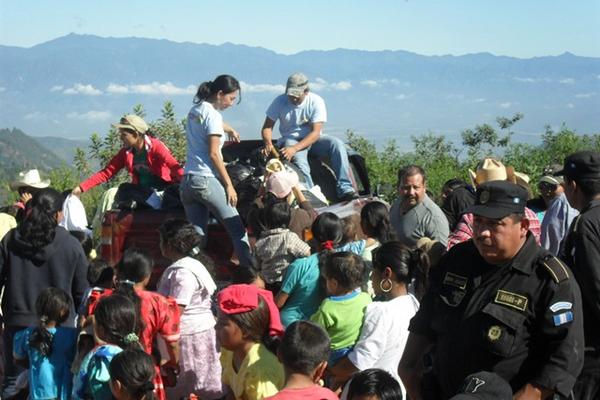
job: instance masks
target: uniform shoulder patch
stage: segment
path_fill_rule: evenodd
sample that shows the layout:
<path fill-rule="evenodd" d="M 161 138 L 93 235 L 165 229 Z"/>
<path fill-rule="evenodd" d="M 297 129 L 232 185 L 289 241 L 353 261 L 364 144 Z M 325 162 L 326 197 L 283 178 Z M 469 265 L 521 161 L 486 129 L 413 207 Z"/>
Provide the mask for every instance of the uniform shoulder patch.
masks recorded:
<path fill-rule="evenodd" d="M 553 256 L 548 256 L 541 259 L 540 263 L 548 272 L 557 285 L 561 282 L 569 279 L 569 273 L 565 265 L 557 258 Z"/>

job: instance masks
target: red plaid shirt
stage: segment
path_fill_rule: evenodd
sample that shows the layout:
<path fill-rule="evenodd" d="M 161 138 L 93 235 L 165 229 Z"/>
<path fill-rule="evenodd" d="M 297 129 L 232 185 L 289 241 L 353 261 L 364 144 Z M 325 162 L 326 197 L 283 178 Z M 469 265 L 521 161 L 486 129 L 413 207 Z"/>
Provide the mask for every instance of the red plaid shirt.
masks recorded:
<path fill-rule="evenodd" d="M 447 248 L 449 249 L 457 244 L 468 240 L 472 238 L 473 234 L 472 223 L 473 225 L 473 214 L 469 213 L 465 213 L 456 227 L 454 231 L 450 233 Z M 530 208 L 525 208 L 525 216 L 528 221 L 529 219 L 529 230 L 533 235 L 538 245 L 540 245 L 541 226 L 536 214 Z"/>

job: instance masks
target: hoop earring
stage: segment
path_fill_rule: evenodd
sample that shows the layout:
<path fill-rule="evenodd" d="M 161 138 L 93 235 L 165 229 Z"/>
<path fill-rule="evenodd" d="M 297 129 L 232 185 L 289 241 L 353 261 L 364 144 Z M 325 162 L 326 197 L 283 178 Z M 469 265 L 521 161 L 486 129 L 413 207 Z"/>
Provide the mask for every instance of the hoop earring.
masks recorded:
<path fill-rule="evenodd" d="M 393 285 L 392 281 L 388 278 L 386 278 L 381 280 L 379 285 L 382 292 L 386 293 L 390 292 L 393 286 Z M 384 288 L 384 284 L 389 284 L 389 287 L 387 288 L 388 289 Z"/>

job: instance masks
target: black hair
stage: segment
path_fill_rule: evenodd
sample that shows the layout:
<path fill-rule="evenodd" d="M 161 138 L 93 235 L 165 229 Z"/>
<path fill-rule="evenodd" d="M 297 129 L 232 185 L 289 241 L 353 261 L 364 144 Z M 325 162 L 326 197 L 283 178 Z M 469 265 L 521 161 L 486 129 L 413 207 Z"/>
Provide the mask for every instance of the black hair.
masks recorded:
<path fill-rule="evenodd" d="M 424 184 L 426 181 L 426 175 L 425 171 L 422 167 L 415 165 L 408 165 L 399 170 L 398 175 L 398 184 L 400 185 L 405 177 L 408 177 L 413 176 L 418 174 L 422 176 Z"/>
<path fill-rule="evenodd" d="M 138 327 L 141 316 L 134 303 L 127 297 L 120 294 L 113 294 L 99 300 L 94 312 L 94 321 L 101 330 L 102 337 L 100 337 L 104 342 L 116 345 L 124 349 L 141 349 L 139 338 L 142 332 Z M 131 334 L 135 334 L 139 340 L 134 340 Z"/>
<path fill-rule="evenodd" d="M 65 321 L 69 315 L 71 300 L 70 296 L 62 289 L 52 287 L 48 287 L 40 292 L 36 300 L 35 306 L 37 315 L 39 320 L 39 325 L 32 332 L 29 339 L 29 346 L 37 350 L 43 356 L 49 356 L 52 352 L 53 335 L 46 328 L 48 322 L 55 322 L 57 326 Z"/>
<path fill-rule="evenodd" d="M 93 241 L 90 235 L 89 235 L 82 231 L 76 230 L 70 230 L 69 233 L 79 241 L 87 258 L 89 259 L 91 252 L 93 248 Z"/>
<path fill-rule="evenodd" d="M 262 278 L 261 274 L 255 269 L 251 267 L 239 266 L 234 269 L 231 275 L 232 284 L 253 284 L 258 278 Z"/>
<path fill-rule="evenodd" d="M 443 184 L 442 191 L 443 194 L 448 194 L 459 188 L 463 187 L 466 188 L 468 187 L 468 183 L 461 179 L 457 178 L 453 178 L 448 180 Z"/>
<path fill-rule="evenodd" d="M 312 232 L 314 237 L 319 243 L 323 243 L 327 241 L 332 241 L 336 246 L 343 239 L 343 224 L 340 218 L 336 215 L 330 212 L 326 212 L 319 215 L 312 224 Z"/>
<path fill-rule="evenodd" d="M 575 181 L 583 194 L 588 199 L 593 197 L 600 193 L 600 179 L 594 179 L 576 178 L 572 179 L 565 177 L 565 181 Z"/>
<path fill-rule="evenodd" d="M 18 226 L 17 229 L 23 241 L 28 243 L 35 248 L 42 248 L 54 241 L 55 229 L 58 224 L 56 214 L 62 210 L 62 197 L 59 192 L 51 188 L 44 188 L 35 193 L 32 198 L 27 204 L 29 211 Z"/>
<path fill-rule="evenodd" d="M 232 321 L 238 325 L 244 336 L 247 339 L 257 343 L 263 343 L 272 353 L 276 354 L 279 343 L 279 339 L 274 337 L 269 336 L 270 318 L 270 314 L 268 306 L 265 300 L 259 295 L 258 298 L 258 304 L 256 308 L 250 311 L 234 314 L 227 315 Z"/>
<path fill-rule="evenodd" d="M 114 270 L 106 261 L 99 259 L 95 259 L 90 262 L 88 269 L 87 276 L 88 283 L 92 286 L 100 286 L 100 284 L 108 282 L 112 282 L 114 275 Z"/>
<path fill-rule="evenodd" d="M 112 381 L 118 380 L 131 397 L 135 400 L 151 400 L 155 399 L 154 391 L 154 385 L 155 367 L 151 356 L 142 350 L 126 350 L 116 355 L 111 361 L 109 367 L 110 376 Z"/>
<path fill-rule="evenodd" d="M 412 249 L 397 241 L 392 241 L 383 244 L 373 252 L 373 268 L 381 272 L 387 267 L 391 269 L 397 282 L 403 283 L 407 285 L 414 280 L 415 293 L 417 298 L 420 299 L 425 291 L 427 284 L 430 266 L 430 260 L 425 250 L 418 248 Z"/>
<path fill-rule="evenodd" d="M 346 290 L 352 290 L 360 287 L 364 277 L 365 263 L 361 257 L 351 252 L 344 251 L 329 254 L 325 259 L 322 270 L 325 277 L 329 279 L 335 279 L 340 287 Z"/>
<path fill-rule="evenodd" d="M 162 241 L 175 251 L 185 256 L 191 257 L 201 262 L 212 276 L 214 272 L 214 262 L 204 251 L 201 247 L 202 239 L 194 225 L 183 219 L 171 218 L 163 222 L 158 229 Z"/>
<path fill-rule="evenodd" d="M 207 81 L 200 84 L 194 99 L 194 103 L 197 104 L 207 100 L 221 91 L 226 95 L 235 91 L 239 91 L 238 104 L 241 102 L 241 87 L 238 80 L 232 76 L 228 75 L 219 75 L 212 81 Z"/>
<path fill-rule="evenodd" d="M 353 376 L 349 386 L 347 400 L 353 400 L 357 396 L 375 396 L 379 400 L 403 400 L 402 390 L 397 380 L 392 377 L 389 373 L 381 369 L 371 368 L 357 373 Z"/>
<path fill-rule="evenodd" d="M 395 239 L 389 216 L 389 211 L 387 207 L 383 202 L 373 201 L 364 206 L 361 211 L 361 223 L 364 233 L 369 237 L 374 237 L 382 244 Z"/>
<path fill-rule="evenodd" d="M 327 332 L 320 326 L 310 321 L 296 321 L 287 327 L 286 331 L 281 343 L 279 352 L 284 366 L 288 370 L 293 373 L 297 373 L 310 376 L 320 363 L 328 360 L 330 352 L 330 339 Z"/>
<path fill-rule="evenodd" d="M 134 285 L 143 281 L 151 275 L 153 266 L 152 258 L 144 251 L 134 248 L 130 248 L 125 251 L 121 260 L 118 264 L 116 269 L 117 275 L 117 281 L 115 293 L 128 297 L 133 303 L 139 315 L 141 315 L 141 300 L 135 291 Z M 138 318 L 138 331 L 142 331 L 144 327 L 144 322 L 142 318 Z"/>
<path fill-rule="evenodd" d="M 285 201 L 278 201 L 267 205 L 265 208 L 265 224 L 268 229 L 284 228 L 288 228 L 291 218 L 291 209 L 289 204 Z"/>

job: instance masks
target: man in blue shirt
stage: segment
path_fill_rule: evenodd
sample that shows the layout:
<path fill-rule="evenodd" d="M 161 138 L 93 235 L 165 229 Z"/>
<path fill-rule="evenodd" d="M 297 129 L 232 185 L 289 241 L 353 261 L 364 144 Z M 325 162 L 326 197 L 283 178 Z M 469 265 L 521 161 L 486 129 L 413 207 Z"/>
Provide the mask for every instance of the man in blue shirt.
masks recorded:
<path fill-rule="evenodd" d="M 281 137 L 276 141 L 282 156 L 296 165 L 300 171 L 308 188 L 314 186 L 310 171 L 308 157 L 309 153 L 319 158 L 328 157 L 337 179 L 337 192 L 338 200 L 345 201 L 357 198 L 350 175 L 351 171 L 345 146 L 340 139 L 322 134 L 323 125 L 327 120 L 326 108 L 323 99 L 309 90 L 308 79 L 303 73 L 296 73 L 288 77 L 285 94 L 277 96 L 266 111 L 266 118 L 261 132 L 265 147 L 264 151 L 267 155 L 273 150 L 272 137 L 272 131 L 275 124 L 278 120 Z"/>

